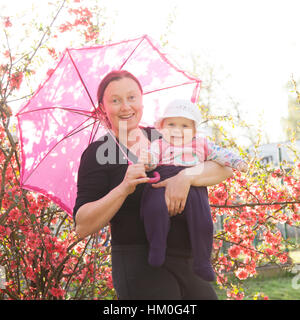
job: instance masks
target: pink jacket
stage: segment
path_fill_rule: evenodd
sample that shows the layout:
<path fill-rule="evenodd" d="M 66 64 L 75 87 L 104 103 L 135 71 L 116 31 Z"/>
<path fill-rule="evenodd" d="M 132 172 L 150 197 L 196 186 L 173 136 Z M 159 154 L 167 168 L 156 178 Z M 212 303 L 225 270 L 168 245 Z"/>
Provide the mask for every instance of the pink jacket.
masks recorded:
<path fill-rule="evenodd" d="M 153 166 L 151 166 L 151 170 L 155 168 L 158 165 L 192 166 L 199 164 L 204 161 L 210 160 L 215 161 L 221 165 L 237 168 L 238 163 L 243 160 L 240 156 L 226 149 L 220 147 L 203 137 L 195 137 L 190 143 L 180 146 L 175 146 L 169 143 L 164 139 L 158 139 L 151 143 L 149 151 L 151 152 Z"/>

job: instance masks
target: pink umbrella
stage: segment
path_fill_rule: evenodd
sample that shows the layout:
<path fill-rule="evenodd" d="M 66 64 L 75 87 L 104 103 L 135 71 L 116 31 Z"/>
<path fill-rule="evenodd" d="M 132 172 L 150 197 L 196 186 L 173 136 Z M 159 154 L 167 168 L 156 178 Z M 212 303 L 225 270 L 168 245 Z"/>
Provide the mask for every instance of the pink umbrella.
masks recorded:
<path fill-rule="evenodd" d="M 150 125 L 156 120 L 164 106 L 175 97 L 197 100 L 201 81 L 189 75 L 171 63 L 147 35 L 139 38 L 106 45 L 76 49 L 66 49 L 61 59 L 53 72 L 23 108 L 17 113 L 20 140 L 22 165 L 21 170 L 21 187 L 30 190 L 40 192 L 57 204 L 71 216 L 75 201 L 77 188 L 76 183 L 79 164 L 81 155 L 88 145 L 107 132 L 96 115 L 97 101 L 97 88 L 102 78 L 110 71 L 124 69 L 135 75 L 141 83 L 144 91 L 144 112 L 141 125 Z"/>

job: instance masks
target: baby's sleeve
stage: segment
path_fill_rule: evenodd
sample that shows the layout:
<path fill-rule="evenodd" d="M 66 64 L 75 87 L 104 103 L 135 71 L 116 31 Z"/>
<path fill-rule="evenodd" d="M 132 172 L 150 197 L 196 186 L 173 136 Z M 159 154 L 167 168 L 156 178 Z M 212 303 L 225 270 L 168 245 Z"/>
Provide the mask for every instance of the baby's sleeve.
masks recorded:
<path fill-rule="evenodd" d="M 207 155 L 206 160 L 211 160 L 216 162 L 223 166 L 227 166 L 236 169 L 239 163 L 244 161 L 240 156 L 233 152 L 227 149 L 221 147 L 206 139 Z"/>

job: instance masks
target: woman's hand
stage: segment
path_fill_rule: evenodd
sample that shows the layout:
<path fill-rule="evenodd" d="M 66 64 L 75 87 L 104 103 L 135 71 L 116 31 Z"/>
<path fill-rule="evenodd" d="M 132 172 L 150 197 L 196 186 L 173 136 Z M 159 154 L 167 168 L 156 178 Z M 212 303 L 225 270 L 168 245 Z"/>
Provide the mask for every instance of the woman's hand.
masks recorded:
<path fill-rule="evenodd" d="M 145 168 L 145 171 L 149 171 L 153 170 L 156 166 L 154 164 L 152 160 L 152 156 L 150 152 L 146 149 L 141 149 L 139 158 L 138 159 L 138 163 L 140 163 L 144 164 Z"/>
<path fill-rule="evenodd" d="M 204 163 L 197 166 L 191 168 L 187 168 L 181 171 L 175 176 L 167 179 L 163 181 L 156 184 L 152 184 L 152 187 L 156 188 L 165 187 L 165 198 L 169 213 L 172 216 L 183 212 L 189 192 L 190 186 L 200 187 L 201 186 L 209 186 L 217 184 L 229 178 L 233 175 L 232 169 L 228 167 L 224 167 L 212 161 L 205 161 Z"/>
<path fill-rule="evenodd" d="M 135 189 L 138 184 L 148 182 L 150 178 L 146 176 L 145 169 L 143 164 L 133 164 L 129 165 L 123 180 L 120 184 L 103 197 L 95 201 L 86 203 L 79 208 L 76 215 L 76 232 L 80 238 L 83 238 L 98 231 L 107 225 L 120 209 L 129 194 L 135 191 Z"/>
<path fill-rule="evenodd" d="M 124 178 L 120 185 L 119 184 L 120 189 L 124 194 L 128 195 L 134 192 L 138 184 L 144 183 L 148 182 L 150 178 L 146 175 L 145 171 L 145 167 L 143 163 L 136 163 L 138 164 L 133 164 L 129 165 Z"/>
<path fill-rule="evenodd" d="M 156 184 L 152 184 L 152 187 L 156 188 L 165 187 L 165 197 L 166 203 L 170 216 L 174 216 L 183 212 L 191 185 L 191 177 L 183 173 L 184 169 L 176 175 Z"/>

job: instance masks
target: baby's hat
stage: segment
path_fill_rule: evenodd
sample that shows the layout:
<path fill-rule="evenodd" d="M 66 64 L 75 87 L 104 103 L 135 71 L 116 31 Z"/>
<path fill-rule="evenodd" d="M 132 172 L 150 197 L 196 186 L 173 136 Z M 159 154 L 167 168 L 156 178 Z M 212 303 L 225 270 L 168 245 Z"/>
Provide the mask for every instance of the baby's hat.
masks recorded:
<path fill-rule="evenodd" d="M 177 99 L 170 102 L 165 109 L 162 116 L 155 122 L 155 126 L 157 127 L 161 127 L 161 124 L 164 119 L 170 117 L 183 117 L 195 121 L 195 124 L 196 130 L 202 121 L 202 118 L 201 113 L 198 107 L 190 101 L 181 99 Z"/>

